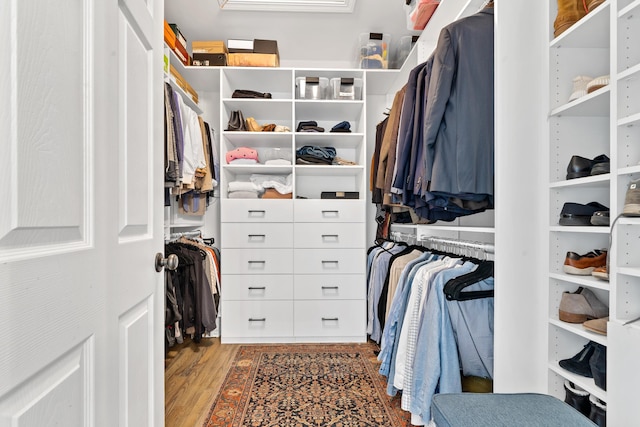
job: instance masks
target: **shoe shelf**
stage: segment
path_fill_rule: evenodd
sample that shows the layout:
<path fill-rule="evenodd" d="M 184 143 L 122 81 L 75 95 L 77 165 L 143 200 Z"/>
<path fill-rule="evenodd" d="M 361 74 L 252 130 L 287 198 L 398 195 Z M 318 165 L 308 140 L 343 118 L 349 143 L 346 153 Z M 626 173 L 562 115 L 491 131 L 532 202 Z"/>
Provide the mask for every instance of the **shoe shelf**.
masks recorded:
<path fill-rule="evenodd" d="M 564 379 L 566 379 L 598 398 L 606 402 L 607 400 L 607 392 L 596 385 L 593 379 L 574 374 L 560 367 L 558 361 L 551 361 L 549 364 L 549 369 L 559 375 L 562 383 Z M 564 386 L 560 383 L 560 390 Z M 566 356 L 571 357 L 572 355 Z"/>
<path fill-rule="evenodd" d="M 591 93 L 581 97 L 573 101 L 554 109 L 550 113 L 550 117 L 573 116 L 580 117 L 603 116 L 608 116 L 609 114 L 610 96 L 610 86 L 605 86 Z"/>
<path fill-rule="evenodd" d="M 559 48 L 608 48 L 610 27 L 609 13 L 611 0 L 607 0 L 596 9 L 577 22 L 559 36 L 550 41 L 550 48 L 554 49 Z"/>
<path fill-rule="evenodd" d="M 610 289 L 609 282 L 598 279 L 592 276 L 585 276 L 573 275 L 562 273 L 558 273 L 552 272 L 548 275 L 552 279 L 577 285 L 607 291 Z"/>
<path fill-rule="evenodd" d="M 548 186 L 551 188 L 580 187 L 584 186 L 585 187 L 608 188 L 609 186 L 610 174 L 602 174 L 598 175 L 568 180 L 553 182 Z"/>
<path fill-rule="evenodd" d="M 609 227 L 603 226 L 566 226 L 554 225 L 550 227 L 550 232 L 569 233 L 574 233 L 597 234 L 609 234 Z"/>
<path fill-rule="evenodd" d="M 568 323 L 553 317 L 549 319 L 549 323 L 557 327 L 570 332 L 571 333 L 606 346 L 607 346 L 607 336 L 588 331 L 580 323 L 576 324 Z"/>
<path fill-rule="evenodd" d="M 618 2 L 620 9 L 618 13 L 618 18 L 625 19 L 631 18 L 631 14 L 638 11 L 636 10 L 640 8 L 640 0 L 619 0 Z"/>

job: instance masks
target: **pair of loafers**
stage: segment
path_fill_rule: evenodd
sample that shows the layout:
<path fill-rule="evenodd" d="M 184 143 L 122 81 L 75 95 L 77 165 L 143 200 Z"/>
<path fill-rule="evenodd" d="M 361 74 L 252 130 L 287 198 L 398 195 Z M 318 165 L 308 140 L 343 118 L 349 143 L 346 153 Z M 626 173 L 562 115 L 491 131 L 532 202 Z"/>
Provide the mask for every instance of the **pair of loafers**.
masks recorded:
<path fill-rule="evenodd" d="M 600 226 L 608 226 L 610 221 L 609 214 L 609 208 L 597 202 L 591 202 L 587 204 L 581 204 L 572 202 L 568 202 L 564 204 L 560 214 L 559 224 L 565 226 L 589 226 L 593 225 Z"/>
<path fill-rule="evenodd" d="M 567 173 L 566 178 L 567 180 L 584 177 L 610 173 L 610 159 L 605 154 L 601 154 L 593 159 L 589 159 L 581 156 L 573 155 L 567 167 Z"/>

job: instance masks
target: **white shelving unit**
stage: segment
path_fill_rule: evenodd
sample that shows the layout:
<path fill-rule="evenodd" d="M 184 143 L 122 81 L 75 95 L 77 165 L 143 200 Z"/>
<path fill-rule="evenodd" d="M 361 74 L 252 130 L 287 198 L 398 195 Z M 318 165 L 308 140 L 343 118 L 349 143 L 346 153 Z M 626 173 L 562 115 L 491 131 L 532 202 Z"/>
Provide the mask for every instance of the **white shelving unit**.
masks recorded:
<path fill-rule="evenodd" d="M 221 208 L 222 230 L 221 246 L 223 251 L 222 281 L 227 291 L 222 293 L 222 342 L 364 342 L 366 338 L 365 252 L 366 174 L 367 169 L 365 100 L 297 99 L 295 83 L 298 77 L 340 77 L 366 79 L 364 70 L 265 68 L 229 68 L 220 70 L 220 125 L 224 130 L 233 110 L 241 110 L 245 118 L 253 117 L 260 125 L 271 123 L 288 127 L 290 132 L 237 132 L 223 130 L 220 143 L 221 163 Z M 291 176 L 292 199 L 277 200 L 228 198 L 227 190 L 230 181 L 249 181 L 251 174 Z M 296 151 L 305 145 L 334 147 L 338 157 L 356 163 L 352 165 L 296 165 Z M 224 158 L 226 152 L 241 147 L 256 149 L 260 163 L 253 165 L 227 164 Z M 292 165 L 269 166 L 259 159 L 271 150 L 279 150 L 292 160 Z M 235 89 L 249 89 L 272 93 L 272 99 L 234 99 L 231 95 Z M 357 191 L 360 197 L 353 200 L 337 200 L 321 199 L 322 192 Z M 298 122 L 314 120 L 326 131 L 320 133 L 296 132 Z M 351 133 L 329 132 L 332 127 L 344 120 L 351 124 Z"/>

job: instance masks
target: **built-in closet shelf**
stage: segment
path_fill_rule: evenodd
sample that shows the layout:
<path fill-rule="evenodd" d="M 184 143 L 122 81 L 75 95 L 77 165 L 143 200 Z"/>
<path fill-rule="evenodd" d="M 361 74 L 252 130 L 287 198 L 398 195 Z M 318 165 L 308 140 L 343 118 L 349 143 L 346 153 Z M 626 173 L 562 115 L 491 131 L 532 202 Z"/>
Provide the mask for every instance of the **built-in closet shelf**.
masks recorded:
<path fill-rule="evenodd" d="M 609 34 L 610 30 L 609 13 L 610 1 L 607 0 L 595 10 L 587 15 L 556 38 L 551 41 L 550 48 L 609 48 Z"/>
<path fill-rule="evenodd" d="M 331 143 L 346 148 L 355 148 L 361 146 L 362 142 L 362 138 L 366 135 L 363 133 L 343 133 L 333 132 L 335 133 L 327 132 L 322 133 L 314 132 L 296 132 L 295 135 L 297 145 L 301 146 L 301 144 L 318 144 L 319 140 L 326 141 L 330 139 Z"/>
<path fill-rule="evenodd" d="M 638 166 L 632 166 L 619 169 L 617 173 L 619 175 L 627 175 L 640 173 L 640 165 L 636 165 Z"/>
<path fill-rule="evenodd" d="M 392 89 L 394 83 L 399 77 L 401 70 L 397 69 L 389 69 L 387 70 L 384 69 L 380 70 L 366 70 L 366 95 L 387 95 Z"/>
<path fill-rule="evenodd" d="M 635 0 L 630 4 L 619 11 L 618 16 L 620 18 L 631 18 L 631 16 L 626 16 L 636 11 L 636 9 L 640 8 L 640 0 Z"/>
<path fill-rule="evenodd" d="M 551 232 L 572 233 L 582 233 L 589 234 L 587 233 L 600 234 L 609 234 L 609 227 L 603 226 L 567 226 L 553 225 L 549 228 Z"/>
<path fill-rule="evenodd" d="M 362 104 L 365 102 L 362 100 L 348 100 L 326 99 L 315 100 L 311 99 L 296 99 L 294 100 L 297 105 L 312 104 L 315 106 L 320 106 L 325 105 L 334 106 L 348 104 Z"/>
<path fill-rule="evenodd" d="M 550 116 L 555 117 L 567 116 L 578 117 L 607 116 L 609 115 L 610 101 L 610 86 L 606 86 L 577 99 L 569 103 L 554 109 L 550 112 Z"/>
<path fill-rule="evenodd" d="M 278 139 L 289 139 L 293 132 L 269 132 L 247 131 L 229 131 L 223 130 L 222 133 L 225 137 L 231 140 L 236 138 L 241 139 L 246 139 L 247 136 L 252 137 L 256 137 L 261 140 Z"/>
<path fill-rule="evenodd" d="M 225 67 L 186 66 L 184 65 L 173 51 L 165 44 L 166 50 L 168 50 L 170 63 L 185 79 L 196 91 L 219 92 L 220 88 L 219 83 L 220 69 Z"/>
<path fill-rule="evenodd" d="M 607 336 L 599 334 L 586 330 L 580 322 L 576 324 L 564 322 L 556 318 L 550 318 L 549 323 L 577 335 L 581 336 L 590 340 L 596 342 L 605 346 L 607 345 Z"/>
<path fill-rule="evenodd" d="M 607 400 L 607 392 L 596 385 L 593 379 L 574 374 L 560 367 L 558 361 L 551 361 L 549 364 L 549 368 L 557 374 L 573 383 L 598 398 L 606 402 Z M 578 349 L 576 353 L 580 350 Z"/>
<path fill-rule="evenodd" d="M 640 277 L 640 268 L 628 267 L 618 267 L 617 269 L 617 273 L 619 274 L 636 277 Z"/>
<path fill-rule="evenodd" d="M 610 289 L 609 282 L 603 281 L 591 276 L 586 276 L 572 275 L 560 273 L 550 273 L 549 277 L 553 279 L 575 284 L 581 286 L 586 286 L 591 288 L 600 289 L 607 291 L 611 290 Z"/>
<path fill-rule="evenodd" d="M 191 96 L 180 87 L 171 76 L 167 75 L 165 77 L 165 81 L 169 83 L 173 89 L 181 95 L 184 102 L 186 104 L 194 111 L 195 111 L 197 115 L 201 115 L 203 112 L 201 107 L 195 102 Z"/>
<path fill-rule="evenodd" d="M 637 64 L 619 73 L 618 74 L 617 78 L 618 80 L 622 80 L 629 79 L 633 77 L 638 77 L 635 75 L 640 73 L 640 64 Z"/>
<path fill-rule="evenodd" d="M 262 165 L 258 164 L 252 165 L 235 165 L 231 164 L 229 165 L 225 165 L 224 169 L 235 174 L 290 174 L 292 171 L 292 165 L 282 165 L 284 166 L 276 165 Z"/>
<path fill-rule="evenodd" d="M 604 174 L 600 175 L 592 176 L 587 177 L 561 181 L 555 182 L 550 184 L 549 188 L 564 188 L 571 187 L 569 188 L 584 187 L 608 187 L 609 183 L 610 174 Z"/>
<path fill-rule="evenodd" d="M 326 165 L 299 165 L 295 167 L 296 175 L 301 176 L 315 176 L 319 174 L 324 174 L 328 172 L 331 172 L 336 175 L 343 176 L 356 176 L 364 171 L 364 167 L 360 166 L 348 166 Z"/>
<path fill-rule="evenodd" d="M 618 126 L 625 126 L 630 127 L 640 125 L 640 113 L 638 113 L 623 118 L 618 120 Z"/>

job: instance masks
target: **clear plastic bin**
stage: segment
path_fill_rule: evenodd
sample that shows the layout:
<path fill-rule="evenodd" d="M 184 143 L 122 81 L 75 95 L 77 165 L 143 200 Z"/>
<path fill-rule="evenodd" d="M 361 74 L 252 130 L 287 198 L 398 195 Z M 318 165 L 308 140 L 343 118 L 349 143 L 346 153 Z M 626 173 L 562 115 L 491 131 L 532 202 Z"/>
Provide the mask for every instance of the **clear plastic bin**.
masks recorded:
<path fill-rule="evenodd" d="M 330 89 L 329 91 L 331 99 L 360 100 L 362 99 L 362 91 L 363 81 L 359 78 L 332 78 L 330 81 Z"/>
<path fill-rule="evenodd" d="M 329 79 L 324 77 L 296 77 L 296 99 L 327 99 L 327 94 L 329 83 Z"/>
<path fill-rule="evenodd" d="M 391 37 L 388 33 L 362 33 L 359 37 L 358 62 L 360 69 L 388 69 L 388 56 Z"/>

